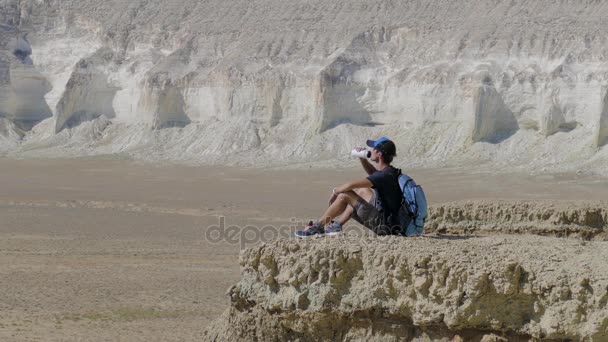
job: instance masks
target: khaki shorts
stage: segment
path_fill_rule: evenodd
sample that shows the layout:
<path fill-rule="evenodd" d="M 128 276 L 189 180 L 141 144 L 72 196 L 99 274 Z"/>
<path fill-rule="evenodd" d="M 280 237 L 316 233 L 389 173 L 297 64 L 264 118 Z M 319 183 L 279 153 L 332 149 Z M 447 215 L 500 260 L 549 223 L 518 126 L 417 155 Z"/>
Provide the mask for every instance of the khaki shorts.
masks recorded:
<path fill-rule="evenodd" d="M 378 197 L 378 192 L 374 189 L 372 189 L 373 193 L 369 203 L 362 199 L 359 199 L 355 206 L 352 216 L 352 218 L 378 235 L 387 235 L 391 234 L 391 229 L 386 224 L 384 215 L 381 211 L 381 203 Z"/>

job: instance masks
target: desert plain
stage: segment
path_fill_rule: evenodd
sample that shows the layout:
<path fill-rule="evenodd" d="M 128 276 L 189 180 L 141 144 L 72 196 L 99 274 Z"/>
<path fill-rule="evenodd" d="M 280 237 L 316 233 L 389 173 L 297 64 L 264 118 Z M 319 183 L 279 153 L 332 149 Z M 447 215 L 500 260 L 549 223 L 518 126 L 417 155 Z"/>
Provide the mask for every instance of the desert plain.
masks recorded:
<path fill-rule="evenodd" d="M 255 246 L 269 239 L 287 238 L 298 223 L 319 216 L 324 208 L 331 188 L 364 175 L 355 160 L 349 168 L 333 169 L 304 168 L 296 169 L 245 169 L 226 167 L 161 165 L 111 158 L 0 160 L 0 300 L 0 341 L 94 341 L 123 340 L 136 341 L 199 340 L 207 325 L 229 306 L 226 289 L 239 280 L 239 252 L 245 248 Z M 494 173 L 472 168 L 417 169 L 407 171 L 426 188 L 430 205 L 463 200 L 493 199 L 558 201 L 599 200 L 607 198 L 608 186 L 604 180 L 575 174 L 537 175 L 522 173 Z M 221 216 L 225 225 L 238 227 L 230 237 L 209 234 L 209 227 L 219 226 Z M 269 225 L 264 236 L 240 235 L 247 226 L 260 228 Z M 348 229 L 361 231 L 361 227 L 353 226 Z"/>

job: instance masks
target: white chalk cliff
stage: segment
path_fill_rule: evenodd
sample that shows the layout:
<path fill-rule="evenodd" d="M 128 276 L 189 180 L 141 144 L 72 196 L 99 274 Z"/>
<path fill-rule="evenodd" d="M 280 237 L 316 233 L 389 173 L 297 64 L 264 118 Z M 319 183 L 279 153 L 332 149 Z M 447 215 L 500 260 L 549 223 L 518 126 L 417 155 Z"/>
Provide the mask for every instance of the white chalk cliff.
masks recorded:
<path fill-rule="evenodd" d="M 599 1 L 410 1 L 294 1 L 262 0 L 235 1 L 155 0 L 109 1 L 75 0 L 0 0 L 0 153 L 20 157 L 122 154 L 147 159 L 254 165 L 344 160 L 350 148 L 368 137 L 391 136 L 397 143 L 401 161 L 409 166 L 484 163 L 509 168 L 608 172 L 608 26 L 604 25 L 608 3 Z"/>

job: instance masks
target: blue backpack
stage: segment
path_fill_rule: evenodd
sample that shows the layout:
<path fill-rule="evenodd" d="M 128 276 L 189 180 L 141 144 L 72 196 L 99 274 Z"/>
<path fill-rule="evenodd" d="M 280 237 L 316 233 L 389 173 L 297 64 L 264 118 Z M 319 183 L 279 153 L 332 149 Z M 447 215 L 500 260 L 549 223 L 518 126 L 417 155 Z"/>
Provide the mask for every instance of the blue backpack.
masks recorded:
<path fill-rule="evenodd" d="M 403 194 L 402 210 L 400 210 L 399 220 L 401 231 L 401 235 L 410 236 L 415 236 L 422 235 L 424 231 L 424 226 L 428 211 L 426 197 L 424 192 L 421 186 L 416 184 L 412 178 L 403 173 L 399 170 L 398 182 Z"/>

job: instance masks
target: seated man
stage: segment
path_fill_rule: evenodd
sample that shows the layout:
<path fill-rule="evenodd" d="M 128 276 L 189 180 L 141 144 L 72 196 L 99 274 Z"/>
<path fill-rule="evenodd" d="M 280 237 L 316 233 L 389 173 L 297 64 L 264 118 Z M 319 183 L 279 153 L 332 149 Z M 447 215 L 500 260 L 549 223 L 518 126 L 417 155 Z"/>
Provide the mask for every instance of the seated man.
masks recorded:
<path fill-rule="evenodd" d="M 373 148 L 370 159 L 378 165 L 374 167 L 366 158 L 360 158 L 361 163 L 369 177 L 357 180 L 334 189 L 329 202 L 330 206 L 318 221 L 312 222 L 303 230 L 295 233 L 296 237 L 308 237 L 320 234 L 334 235 L 340 233 L 343 226 L 351 217 L 377 234 L 382 235 L 392 234 L 394 230 L 392 228 L 399 225 L 397 217 L 404 196 L 398 184 L 399 170 L 390 165 L 396 153 L 395 144 L 387 138 L 383 137 L 377 140 L 368 140 L 367 145 Z"/>

